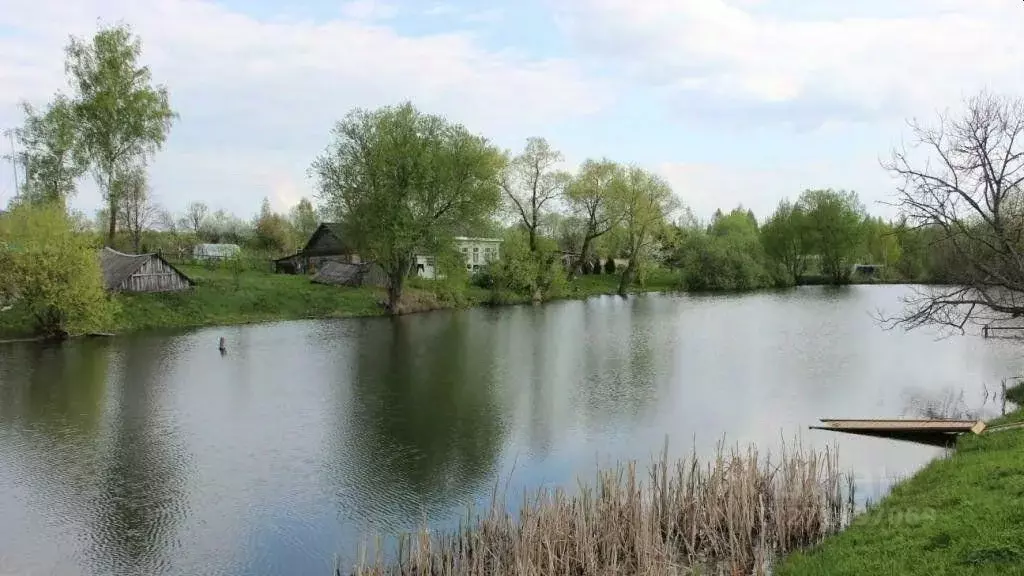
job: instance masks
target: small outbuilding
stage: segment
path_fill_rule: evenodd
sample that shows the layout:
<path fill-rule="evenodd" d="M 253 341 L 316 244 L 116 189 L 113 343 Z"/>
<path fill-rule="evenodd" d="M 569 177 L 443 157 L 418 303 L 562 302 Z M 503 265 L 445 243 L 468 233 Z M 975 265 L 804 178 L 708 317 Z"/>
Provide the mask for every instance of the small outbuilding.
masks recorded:
<path fill-rule="evenodd" d="M 194 286 L 194 282 L 158 254 L 127 254 L 105 247 L 100 252 L 101 265 L 106 290 L 114 292 L 165 292 L 186 290 Z"/>
<path fill-rule="evenodd" d="M 356 287 L 360 286 L 383 287 L 387 285 L 387 276 L 382 267 L 375 263 L 367 262 L 355 264 L 326 261 L 312 278 L 312 282 L 321 284 Z"/>
<path fill-rule="evenodd" d="M 196 244 L 193 249 L 193 259 L 200 261 L 217 261 L 229 259 L 238 256 L 241 252 L 241 248 L 235 244 Z"/>

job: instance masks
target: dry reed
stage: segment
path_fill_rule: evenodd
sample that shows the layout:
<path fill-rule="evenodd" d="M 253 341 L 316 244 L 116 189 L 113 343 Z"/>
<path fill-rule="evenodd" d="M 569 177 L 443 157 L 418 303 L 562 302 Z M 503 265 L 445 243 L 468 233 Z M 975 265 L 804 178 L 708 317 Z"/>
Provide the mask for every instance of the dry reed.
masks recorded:
<path fill-rule="evenodd" d="M 695 455 L 670 463 L 667 448 L 650 467 L 646 485 L 638 475 L 635 462 L 598 472 L 595 486 L 581 484 L 577 493 L 542 489 L 526 494 L 517 518 L 495 494 L 489 511 L 449 533 L 431 537 L 427 529 L 400 539 L 396 556 L 385 562 L 378 543 L 372 559 L 367 559 L 365 546 L 354 572 L 359 576 L 503 576 L 725 574 L 767 574 L 774 557 L 817 543 L 846 526 L 854 511 L 852 475 L 840 472 L 834 449 L 821 452 L 796 446 L 782 452 L 777 461 L 761 456 L 755 448 L 727 450 L 720 442 L 713 458 L 704 462 Z"/>

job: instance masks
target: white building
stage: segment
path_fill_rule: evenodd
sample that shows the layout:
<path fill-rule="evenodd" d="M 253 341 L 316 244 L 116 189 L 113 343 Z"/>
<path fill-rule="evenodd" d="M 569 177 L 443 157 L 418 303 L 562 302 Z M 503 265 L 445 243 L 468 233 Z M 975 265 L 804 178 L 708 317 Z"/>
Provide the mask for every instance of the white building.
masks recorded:
<path fill-rule="evenodd" d="M 466 257 L 466 269 L 471 273 L 479 271 L 481 267 L 500 258 L 500 251 L 501 239 L 489 238 L 454 237 L 455 247 Z M 416 268 L 418 276 L 426 278 L 435 278 L 437 274 L 436 267 L 436 258 L 432 256 L 417 255 L 416 260 Z"/>

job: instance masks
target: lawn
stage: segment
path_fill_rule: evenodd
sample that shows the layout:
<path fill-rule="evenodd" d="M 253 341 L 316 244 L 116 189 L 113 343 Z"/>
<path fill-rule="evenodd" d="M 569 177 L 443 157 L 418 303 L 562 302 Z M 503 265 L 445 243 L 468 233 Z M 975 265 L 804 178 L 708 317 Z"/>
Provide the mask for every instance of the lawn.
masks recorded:
<path fill-rule="evenodd" d="M 198 265 L 178 265 L 179 269 L 196 282 L 195 289 L 184 292 L 145 294 L 119 294 L 114 297 L 119 307 L 111 324 L 103 330 L 120 333 L 161 328 L 181 328 L 309 318 L 331 318 L 382 315 L 385 311 L 380 303 L 386 298 L 383 289 L 328 286 L 311 283 L 308 277 L 249 270 L 236 275 L 229 270 Z M 413 278 L 406 289 L 407 309 L 412 311 L 485 305 L 529 303 L 529 296 L 504 294 L 497 297 L 489 290 L 472 286 L 457 291 L 443 283 Z M 561 298 L 583 298 L 617 292 L 618 275 L 585 275 L 573 280 Z M 33 335 L 33 318 L 16 306 L 0 315 L 0 338 L 29 337 Z M 662 272 L 652 274 L 643 287 L 635 287 L 633 291 L 653 291 L 670 290 L 675 286 L 674 275 Z"/>
<path fill-rule="evenodd" d="M 845 531 L 812 550 L 790 556 L 777 572 L 780 576 L 857 575 L 919 575 L 923 576 L 1024 575 L 1024 428 L 962 438 L 952 456 L 934 461 L 916 475 L 900 484 L 874 508 L 862 515 Z M 1024 422 L 1024 411 L 1018 410 L 989 424 Z M 1007 394 L 1009 398 L 1023 399 L 1024 389 L 1019 387 Z"/>

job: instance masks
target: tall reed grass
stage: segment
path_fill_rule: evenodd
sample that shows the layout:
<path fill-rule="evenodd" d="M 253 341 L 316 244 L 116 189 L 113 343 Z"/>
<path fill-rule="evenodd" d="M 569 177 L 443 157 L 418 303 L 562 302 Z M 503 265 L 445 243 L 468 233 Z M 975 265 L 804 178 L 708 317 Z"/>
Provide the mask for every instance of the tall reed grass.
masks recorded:
<path fill-rule="evenodd" d="M 816 451 L 796 445 L 783 451 L 776 460 L 753 449 L 726 448 L 721 442 L 712 458 L 703 460 L 695 455 L 671 462 L 666 449 L 650 466 L 645 480 L 634 462 L 599 471 L 594 484 L 581 484 L 576 492 L 541 489 L 526 494 L 516 516 L 495 490 L 491 508 L 449 533 L 431 535 L 428 529 L 400 538 L 397 552 L 385 561 L 379 542 L 372 552 L 365 545 L 353 573 L 359 576 L 408 576 L 551 576 L 707 574 L 767 574 L 774 559 L 796 549 L 811 546 L 846 526 L 855 510 L 852 476 L 839 470 L 835 450 Z"/>

